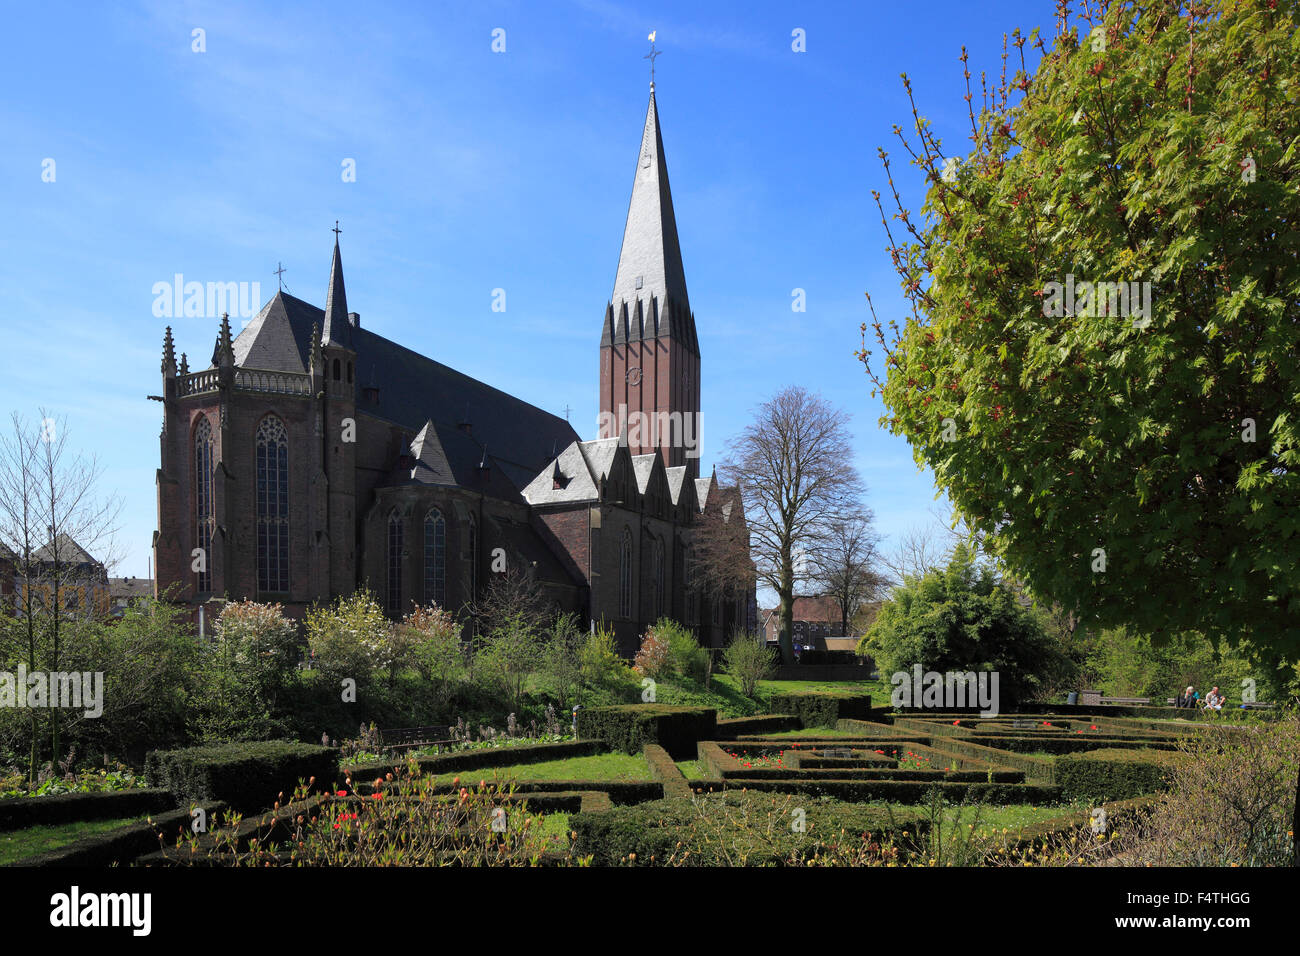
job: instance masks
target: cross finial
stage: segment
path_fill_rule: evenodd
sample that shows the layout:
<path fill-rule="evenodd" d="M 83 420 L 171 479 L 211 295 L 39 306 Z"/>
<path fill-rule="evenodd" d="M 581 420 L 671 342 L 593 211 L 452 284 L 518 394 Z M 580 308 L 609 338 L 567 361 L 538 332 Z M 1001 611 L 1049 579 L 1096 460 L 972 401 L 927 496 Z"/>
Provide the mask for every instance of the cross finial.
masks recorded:
<path fill-rule="evenodd" d="M 336 236 L 336 244 L 338 240 L 338 236 L 341 230 L 338 225 L 339 220 L 336 220 L 336 224 L 333 230 Z"/>
<path fill-rule="evenodd" d="M 653 92 L 654 86 L 654 78 L 655 60 L 662 52 L 655 49 L 654 44 L 657 30 L 651 32 L 648 38 L 651 43 L 651 48 L 649 53 L 642 58 L 650 60 L 651 74 L 651 89 Z"/>
<path fill-rule="evenodd" d="M 279 282 L 279 287 L 282 292 L 283 288 L 282 276 L 286 270 L 283 269 L 282 263 L 277 262 L 277 269 L 272 273 L 277 275 Z"/>
<path fill-rule="evenodd" d="M 566 420 L 569 420 L 569 417 L 572 410 L 570 406 L 566 404 L 565 409 L 564 407 L 564 412 L 566 416 Z"/>

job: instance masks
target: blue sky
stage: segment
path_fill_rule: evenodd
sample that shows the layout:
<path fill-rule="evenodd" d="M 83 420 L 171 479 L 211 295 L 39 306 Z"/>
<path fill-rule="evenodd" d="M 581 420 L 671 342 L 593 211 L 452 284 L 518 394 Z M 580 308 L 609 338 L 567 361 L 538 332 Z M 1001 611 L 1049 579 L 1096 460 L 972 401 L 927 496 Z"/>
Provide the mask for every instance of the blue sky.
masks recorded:
<path fill-rule="evenodd" d="M 954 152 L 965 152 L 960 46 L 970 47 L 972 68 L 997 73 L 1004 32 L 1052 25 L 1052 3 L 633 3 L 575 0 L 543 3 L 155 3 L 6 6 L 0 72 L 0 412 L 66 415 L 74 445 L 102 461 L 105 489 L 123 497 L 120 574 L 145 575 L 154 526 L 158 444 L 161 341 L 167 323 L 195 369 L 209 365 L 217 319 L 154 317 L 154 285 L 181 273 L 186 281 L 259 283 L 262 302 L 274 294 L 278 262 L 288 291 L 323 307 L 335 219 L 340 220 L 349 306 L 373 330 L 560 415 L 567 406 L 582 437 L 596 437 L 599 326 L 612 288 L 648 94 L 647 33 L 658 30 L 657 95 L 686 273 L 702 349 L 703 463 L 706 469 L 759 403 L 786 384 L 802 383 L 853 415 L 854 448 L 880 532 L 889 537 L 933 521 L 935 485 L 914 463 L 907 443 L 878 428 L 881 409 L 855 356 L 868 289 L 883 317 L 902 316 L 902 301 L 870 190 L 887 188 L 876 147 L 900 154 L 890 128 L 912 120 L 899 73 L 911 75 L 921 109 Z M 919 174 L 900 159 L 894 168 L 909 208 L 920 207 Z M 807 312 L 791 311 L 794 288 L 806 290 Z M 506 289 L 506 312 L 490 309 L 496 288 Z M 794 29 L 805 30 L 806 53 L 791 50 Z M 206 52 L 192 51 L 194 29 L 204 30 Z M 343 182 L 344 160 L 355 160 L 356 182 Z M 497 28 L 505 30 L 505 53 L 490 49 Z"/>

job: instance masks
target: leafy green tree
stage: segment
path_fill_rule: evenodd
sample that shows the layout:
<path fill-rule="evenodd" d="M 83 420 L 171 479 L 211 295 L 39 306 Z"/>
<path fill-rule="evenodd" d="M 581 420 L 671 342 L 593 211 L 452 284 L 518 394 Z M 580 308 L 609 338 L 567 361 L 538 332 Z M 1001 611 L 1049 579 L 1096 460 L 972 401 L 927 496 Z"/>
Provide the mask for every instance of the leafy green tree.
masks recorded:
<path fill-rule="evenodd" d="M 723 660 L 727 673 L 739 681 L 742 694 L 751 699 L 755 698 L 759 682 L 771 676 L 775 668 L 775 652 L 767 648 L 764 640 L 755 638 L 742 632 L 735 632 L 724 652 Z"/>
<path fill-rule="evenodd" d="M 522 707 L 528 678 L 540 665 L 543 655 L 543 648 L 538 634 L 523 616 L 516 613 L 500 619 L 487 635 L 480 639 L 480 644 L 476 652 L 477 675 L 500 691 L 517 713 Z"/>
<path fill-rule="evenodd" d="M 555 619 L 546 633 L 542 667 L 549 691 L 564 710 L 575 704 L 582 683 L 582 673 L 579 652 L 583 642 L 583 635 L 578 626 L 578 620 L 575 614 L 559 614 Z"/>
<path fill-rule="evenodd" d="M 924 671 L 946 672 L 997 671 L 1000 706 L 1005 708 L 1032 699 L 1053 680 L 1065 662 L 1047 632 L 1037 611 L 1019 602 L 1015 590 L 1000 581 L 987 563 L 976 563 L 969 548 L 958 545 L 945 569 L 907 580 L 891 594 L 859 648 L 859 653 L 869 653 L 877 660 L 881 674 L 908 672 L 919 663 Z"/>
<path fill-rule="evenodd" d="M 1016 578 L 1096 627 L 1130 625 L 1158 639 L 1189 630 L 1293 662 L 1300 658 L 1300 383 L 1300 258 L 1296 227 L 1300 217 L 1300 7 L 1295 0 L 1213 0 L 1195 5 L 1103 3 L 1073 22 L 1063 15 L 1052 46 L 1013 34 L 1019 66 L 970 122 L 972 149 L 958 162 L 915 111 L 917 144 L 906 144 L 929 183 L 920 224 L 900 205 L 898 216 L 911 239 L 894 242 L 892 254 L 912 309 L 905 325 L 873 323 L 879 356 L 861 354 L 889 412 L 882 422 L 908 440 L 957 509 Z M 1026 42 L 1039 59 L 1031 72 L 1024 62 Z"/>

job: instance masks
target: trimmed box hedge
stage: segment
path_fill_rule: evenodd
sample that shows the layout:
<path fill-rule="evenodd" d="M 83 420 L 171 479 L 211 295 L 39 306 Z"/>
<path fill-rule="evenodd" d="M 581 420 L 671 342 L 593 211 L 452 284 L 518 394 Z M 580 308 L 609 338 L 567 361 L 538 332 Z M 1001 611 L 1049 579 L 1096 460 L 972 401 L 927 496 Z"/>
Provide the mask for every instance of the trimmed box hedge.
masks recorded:
<path fill-rule="evenodd" d="M 647 743 L 658 743 L 676 760 L 686 760 L 695 756 L 697 742 L 713 738 L 716 733 L 716 710 L 712 708 L 679 707 L 657 704 L 635 704 L 585 708 L 578 711 L 578 733 L 581 738 L 602 741 L 612 749 L 634 754 L 641 752 Z"/>
<path fill-rule="evenodd" d="M 915 835 L 927 826 L 919 814 L 894 809 L 892 814 L 885 808 L 856 806 L 829 800 L 809 799 L 798 804 L 758 794 L 729 791 L 722 794 L 697 797 L 694 801 L 667 800 L 571 816 L 569 826 L 577 835 L 574 850 L 579 855 L 592 855 L 594 865 L 659 865 L 675 852 L 690 851 L 684 862 L 700 866 L 743 865 L 783 865 L 793 854 L 806 859 L 819 845 L 844 839 L 841 830 L 851 834 L 891 835 L 897 843 L 910 844 L 903 834 Z M 711 808 L 729 815 L 732 821 L 755 820 L 752 830 L 731 821 L 725 825 L 726 840 L 710 839 L 700 833 L 699 818 Z M 805 831 L 796 834 L 787 815 L 794 809 L 804 810 Z"/>
<path fill-rule="evenodd" d="M 717 739 L 731 739 L 744 735 L 759 735 L 801 729 L 802 724 L 798 716 L 782 714 L 774 714 L 718 720 L 716 726 Z"/>
<path fill-rule="evenodd" d="M 922 782 L 896 780 L 858 780 L 848 781 L 821 779 L 760 780 L 743 778 L 725 780 L 726 790 L 745 789 L 824 796 L 845 802 L 858 803 L 877 801 L 908 804 L 924 802 L 930 789 L 938 787 L 949 802 L 959 802 L 965 799 L 992 804 L 1049 804 L 1061 801 L 1062 791 L 1058 786 L 1008 783 Z"/>
<path fill-rule="evenodd" d="M 51 796 L 0 798 L 0 831 L 23 829 L 40 825 L 55 825 L 149 814 L 177 808 L 177 800 L 169 790 L 161 788 L 140 788 L 112 792 L 63 794 Z"/>
<path fill-rule="evenodd" d="M 767 700 L 767 707 L 772 714 L 791 714 L 799 717 L 803 727 L 835 727 L 839 719 L 868 719 L 871 713 L 871 695 L 857 695 L 805 692 L 773 694 Z"/>
<path fill-rule="evenodd" d="M 662 782 L 665 797 L 690 797 L 691 789 L 685 777 L 665 749 L 656 744 L 647 744 L 644 749 L 644 755 L 653 779 Z"/>
<path fill-rule="evenodd" d="M 1111 749 L 1058 757 L 1056 761 L 1056 781 L 1069 799 L 1127 800 L 1165 789 L 1174 769 L 1188 758 L 1182 753 L 1159 750 Z"/>
<path fill-rule="evenodd" d="M 606 746 L 601 741 L 568 741 L 528 745 L 469 749 L 465 751 L 415 758 L 420 772 L 433 774 L 468 771 L 520 764 L 537 763 L 574 757 L 593 756 L 606 752 Z M 343 773 L 357 781 L 366 781 L 383 776 L 396 768 L 406 769 L 406 760 L 391 760 L 345 767 Z"/>
<path fill-rule="evenodd" d="M 223 801 L 241 813 L 254 812 L 291 799 L 299 782 L 314 779 L 313 790 L 329 791 L 342 776 L 338 766 L 338 751 L 329 747 L 281 741 L 263 742 L 239 742 L 148 753 L 145 765 L 145 777 L 152 785 L 165 788 L 174 795 L 179 806 Z"/>

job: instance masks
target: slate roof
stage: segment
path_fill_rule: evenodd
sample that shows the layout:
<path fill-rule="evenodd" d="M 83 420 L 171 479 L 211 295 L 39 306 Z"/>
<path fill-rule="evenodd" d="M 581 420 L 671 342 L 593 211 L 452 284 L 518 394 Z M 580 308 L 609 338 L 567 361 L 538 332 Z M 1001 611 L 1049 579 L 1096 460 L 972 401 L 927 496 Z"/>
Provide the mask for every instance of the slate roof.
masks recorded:
<path fill-rule="evenodd" d="M 53 540 L 36 551 L 33 556 L 35 561 L 44 562 L 53 562 L 56 558 L 63 565 L 81 564 L 98 564 L 95 558 L 88 554 L 76 541 L 66 534 L 59 534 Z"/>
<path fill-rule="evenodd" d="M 417 432 L 432 420 L 449 465 L 459 484 L 474 479 L 468 486 L 479 488 L 477 467 L 486 445 L 488 457 L 499 465 L 492 470 L 505 486 L 504 497 L 517 499 L 519 490 L 551 460 L 554 447 L 565 447 L 579 439 L 568 421 L 406 348 L 364 328 L 348 326 L 356 358 L 358 410 Z M 323 310 L 280 290 L 239 335 L 233 346 L 237 366 L 298 372 L 307 371 L 313 326 L 323 327 Z M 362 382 L 379 386 L 378 405 L 361 400 Z M 454 427 L 464 418 L 468 407 L 469 433 Z"/>
<path fill-rule="evenodd" d="M 698 341 L 688 295 L 655 97 L 652 88 L 648 105 L 614 287 L 607 310 L 601 345 L 672 334 L 698 355 Z"/>
<path fill-rule="evenodd" d="M 598 478 L 590 468 L 586 446 L 598 444 L 595 442 L 575 442 L 567 447 L 553 461 L 549 467 L 541 471 L 522 491 L 523 498 L 531 505 L 566 503 L 593 501 L 598 497 Z M 557 488 L 557 472 L 561 480 Z M 617 449 L 617 439 L 611 440 Z M 611 453 L 609 460 L 613 460 Z"/>
<path fill-rule="evenodd" d="M 336 232 L 336 239 L 334 247 L 322 329 L 322 345 L 352 348 L 351 324 L 349 319 L 340 250 Z"/>
<path fill-rule="evenodd" d="M 680 495 L 685 483 L 685 479 L 687 472 L 687 466 L 675 466 L 666 468 L 666 475 L 670 493 L 671 502 L 675 506 L 680 503 Z"/>
<path fill-rule="evenodd" d="M 109 578 L 110 597 L 115 600 L 120 599 L 135 599 L 153 597 L 154 579 L 129 577 L 131 578 Z"/>
<path fill-rule="evenodd" d="M 640 455 L 632 456 L 632 460 L 638 492 L 644 495 L 654 468 L 655 461 L 657 456 L 654 452 Z"/>

